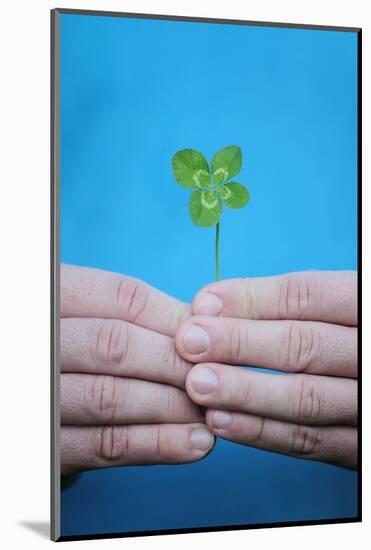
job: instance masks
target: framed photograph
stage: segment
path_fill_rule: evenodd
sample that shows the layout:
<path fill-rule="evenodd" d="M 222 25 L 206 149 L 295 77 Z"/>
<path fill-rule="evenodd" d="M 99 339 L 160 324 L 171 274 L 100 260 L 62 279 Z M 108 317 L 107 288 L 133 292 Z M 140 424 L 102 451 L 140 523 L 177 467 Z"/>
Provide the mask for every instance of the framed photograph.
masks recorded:
<path fill-rule="evenodd" d="M 361 278 L 361 29 L 127 13 L 56 9 L 51 12 L 51 86 L 52 227 L 51 496 L 52 540 L 66 540 L 361 521 L 360 406 L 360 312 L 358 307 Z"/>

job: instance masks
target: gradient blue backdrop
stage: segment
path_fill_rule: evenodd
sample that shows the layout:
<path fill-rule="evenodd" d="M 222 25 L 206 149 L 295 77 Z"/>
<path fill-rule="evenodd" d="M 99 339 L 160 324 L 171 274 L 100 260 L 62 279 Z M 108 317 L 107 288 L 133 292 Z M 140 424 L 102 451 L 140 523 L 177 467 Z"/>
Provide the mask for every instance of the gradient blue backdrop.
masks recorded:
<path fill-rule="evenodd" d="M 171 170 L 171 157 L 179 148 L 194 147 L 209 156 L 218 149 L 234 142 L 242 147 L 245 162 L 239 178 L 251 191 L 251 204 L 242 211 L 225 211 L 221 225 L 221 277 L 270 275 L 293 270 L 320 269 L 356 269 L 357 37 L 354 33 L 115 18 L 63 14 L 61 18 L 61 260 L 66 262 L 116 271 L 135 276 L 183 300 L 191 301 L 196 291 L 214 278 L 214 230 L 194 227 L 187 212 L 189 192 L 175 184 Z M 62 492 L 62 535 L 121 531 L 148 530 L 349 517 L 357 515 L 356 474 L 328 465 L 294 459 L 221 441 L 212 454 L 200 463 L 175 467 L 132 467 L 84 473 L 76 484 Z"/>

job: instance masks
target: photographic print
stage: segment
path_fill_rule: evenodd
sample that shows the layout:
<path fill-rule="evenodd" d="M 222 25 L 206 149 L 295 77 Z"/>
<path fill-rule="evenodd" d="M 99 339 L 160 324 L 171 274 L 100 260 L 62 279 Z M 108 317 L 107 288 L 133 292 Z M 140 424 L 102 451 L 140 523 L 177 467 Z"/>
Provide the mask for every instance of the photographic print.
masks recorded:
<path fill-rule="evenodd" d="M 361 29 L 57 9 L 52 14 L 52 539 L 62 540 L 360 521 L 359 339 L 358 284 L 360 280 L 360 87 Z"/>

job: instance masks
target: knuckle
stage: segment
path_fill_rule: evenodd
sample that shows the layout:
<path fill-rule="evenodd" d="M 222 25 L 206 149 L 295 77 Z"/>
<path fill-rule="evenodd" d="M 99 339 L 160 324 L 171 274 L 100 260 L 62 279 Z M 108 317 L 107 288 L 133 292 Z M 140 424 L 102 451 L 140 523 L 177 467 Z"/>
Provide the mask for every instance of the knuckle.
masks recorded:
<path fill-rule="evenodd" d="M 90 353 L 94 361 L 101 365 L 106 365 L 115 368 L 121 366 L 127 359 L 129 347 L 129 327 L 123 322 L 119 320 L 114 320 L 110 321 L 103 321 L 97 329 L 92 334 L 90 340 Z"/>
<path fill-rule="evenodd" d="M 241 411 L 248 411 L 248 405 L 250 401 L 252 391 L 251 377 L 246 374 L 243 379 L 243 383 L 235 386 L 231 393 L 235 395 L 235 399 L 236 407 L 241 407 Z"/>
<path fill-rule="evenodd" d="M 297 319 L 299 320 L 305 318 L 312 301 L 313 285 L 311 279 L 307 276 L 303 276 L 295 274 L 291 274 L 282 277 L 279 282 L 279 308 L 280 318 L 285 319 Z"/>
<path fill-rule="evenodd" d="M 322 413 L 322 397 L 317 385 L 314 381 L 314 377 L 310 375 L 303 375 L 299 374 L 294 376 L 292 382 L 292 403 L 294 416 L 298 419 L 299 422 L 308 423 L 316 423 L 320 420 Z"/>
<path fill-rule="evenodd" d="M 92 384 L 92 389 L 90 403 L 90 410 L 91 414 L 95 420 L 101 423 L 109 423 L 114 419 L 117 407 L 117 394 L 118 396 L 117 387 L 118 379 L 112 376 L 106 375 L 96 375 Z"/>
<path fill-rule="evenodd" d="M 242 339 L 242 335 L 240 327 L 238 321 L 235 327 L 231 331 L 229 337 L 229 350 L 228 352 L 229 356 L 228 360 L 235 362 L 239 362 L 241 358 Z"/>
<path fill-rule="evenodd" d="M 177 416 L 178 408 L 178 391 L 175 387 L 169 386 L 167 389 L 167 407 L 168 413 L 171 418 Z"/>
<path fill-rule="evenodd" d="M 164 359 L 165 367 L 164 372 L 170 373 L 167 376 L 168 381 L 182 388 L 186 387 L 185 386 L 185 382 L 186 376 L 190 368 L 190 364 L 181 357 L 177 352 L 174 341 L 175 340 L 171 339 L 169 345 L 167 353 Z"/>
<path fill-rule="evenodd" d="M 313 329 L 309 323 L 292 322 L 284 333 L 283 338 L 283 353 L 280 354 L 283 359 L 281 366 L 283 370 L 289 369 L 287 370 L 294 372 L 303 372 L 308 370 L 314 364 L 317 354 L 318 340 L 315 336 Z"/>
<path fill-rule="evenodd" d="M 124 455 L 128 454 L 130 446 L 129 441 L 130 435 L 128 426 L 119 427 L 115 426 L 102 426 L 95 429 L 93 446 L 94 454 L 93 460 L 100 462 L 101 461 L 110 463 L 115 461 Z"/>
<path fill-rule="evenodd" d="M 156 460 L 160 462 L 166 455 L 165 452 L 164 444 L 162 434 L 162 430 L 160 425 L 158 425 L 153 427 L 153 453 Z"/>
<path fill-rule="evenodd" d="M 242 309 L 244 313 L 245 318 L 252 319 L 256 318 L 257 304 L 257 295 L 256 288 L 252 280 L 248 278 L 244 279 L 245 285 L 245 290 L 242 296 Z"/>
<path fill-rule="evenodd" d="M 120 276 L 117 281 L 116 292 L 116 305 L 119 316 L 123 315 L 125 319 L 133 323 L 137 322 L 143 314 L 147 305 L 149 294 L 149 289 L 140 281 L 132 277 Z"/>
<path fill-rule="evenodd" d="M 321 435 L 321 428 L 315 428 L 303 425 L 291 425 L 289 432 L 289 444 L 290 452 L 295 455 L 311 455 L 315 454 L 320 443 L 322 438 Z"/>

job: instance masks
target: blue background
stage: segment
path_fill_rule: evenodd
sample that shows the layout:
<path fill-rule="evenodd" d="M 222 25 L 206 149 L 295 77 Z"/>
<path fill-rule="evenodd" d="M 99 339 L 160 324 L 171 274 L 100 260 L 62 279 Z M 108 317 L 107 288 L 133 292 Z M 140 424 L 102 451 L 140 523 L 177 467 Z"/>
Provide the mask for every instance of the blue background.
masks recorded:
<path fill-rule="evenodd" d="M 129 19 L 65 14 L 61 16 L 61 259 L 65 262 L 122 272 L 139 278 L 183 300 L 190 301 L 198 289 L 214 278 L 214 230 L 193 227 L 186 209 L 190 192 L 176 185 L 171 170 L 171 156 L 181 148 L 192 147 L 203 151 L 209 159 L 218 148 L 234 143 L 242 147 L 244 164 L 238 180 L 248 186 L 252 200 L 245 210 L 224 212 L 221 225 L 221 277 L 261 276 L 306 269 L 356 269 L 357 212 L 357 33 Z M 198 464 L 179 466 L 132 467 L 88 472 L 62 494 L 62 535 L 75 535 L 102 532 L 149 530 L 350 517 L 357 515 L 357 474 L 324 464 L 302 461 L 218 440 L 215 451 Z"/>

